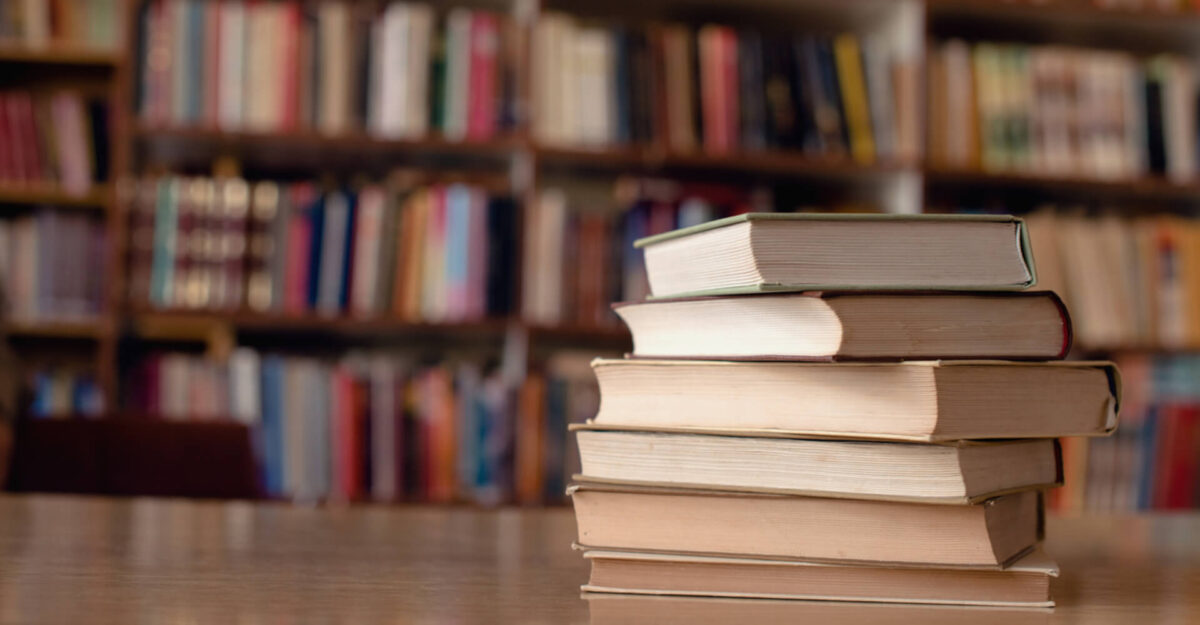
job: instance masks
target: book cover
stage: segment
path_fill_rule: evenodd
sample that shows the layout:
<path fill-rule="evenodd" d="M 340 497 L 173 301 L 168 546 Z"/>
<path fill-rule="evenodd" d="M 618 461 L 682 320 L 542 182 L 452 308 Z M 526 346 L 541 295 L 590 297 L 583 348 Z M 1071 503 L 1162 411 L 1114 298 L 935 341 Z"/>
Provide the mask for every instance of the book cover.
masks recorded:
<path fill-rule="evenodd" d="M 855 221 L 860 220 L 873 221 L 977 221 L 1015 224 L 1017 232 L 1017 242 L 1030 279 L 1026 284 L 1013 286 L 1017 289 L 1024 289 L 1037 285 L 1037 276 L 1027 229 L 1023 219 L 1009 216 L 966 214 L 957 215 L 947 214 L 921 214 L 911 215 L 852 213 L 830 214 L 808 213 L 746 213 L 712 221 L 699 225 L 645 237 L 634 242 L 635 248 L 641 248 L 700 232 L 744 222 L 759 220 L 840 220 Z M 770 286 L 763 286 L 760 290 L 765 291 L 772 290 Z M 831 285 L 824 290 L 834 290 L 835 286 Z M 731 293 L 706 293 L 710 295 L 725 294 Z M 741 288 L 735 291 L 744 292 Z"/>

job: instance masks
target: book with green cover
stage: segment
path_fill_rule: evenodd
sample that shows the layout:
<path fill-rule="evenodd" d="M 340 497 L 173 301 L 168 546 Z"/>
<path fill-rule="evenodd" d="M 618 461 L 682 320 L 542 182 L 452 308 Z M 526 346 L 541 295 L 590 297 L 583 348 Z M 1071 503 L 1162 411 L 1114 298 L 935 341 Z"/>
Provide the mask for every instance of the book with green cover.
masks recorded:
<path fill-rule="evenodd" d="M 991 215 L 748 213 L 637 240 L 635 246 L 644 249 L 647 272 L 653 298 L 808 290 L 1022 290 L 1036 285 L 1036 273 L 1025 223 L 1017 217 Z"/>

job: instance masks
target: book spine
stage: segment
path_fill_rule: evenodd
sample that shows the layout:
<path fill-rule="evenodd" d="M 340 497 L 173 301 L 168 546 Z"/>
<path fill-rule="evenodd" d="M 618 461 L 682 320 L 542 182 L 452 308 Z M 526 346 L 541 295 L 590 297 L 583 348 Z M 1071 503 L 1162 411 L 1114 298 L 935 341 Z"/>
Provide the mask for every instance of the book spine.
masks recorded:
<path fill-rule="evenodd" d="M 469 83 L 469 108 L 467 138 L 474 140 L 488 140 L 496 134 L 497 60 L 500 46 L 498 22 L 496 16 L 483 12 L 477 12 L 472 15 L 470 36 Z"/>
<path fill-rule="evenodd" d="M 223 191 L 225 198 L 224 203 L 226 207 L 239 207 L 234 211 L 242 212 L 241 206 L 247 202 L 251 203 L 248 235 L 246 243 L 246 303 L 249 309 L 264 312 L 276 308 L 273 268 L 277 256 L 281 253 L 282 241 L 275 241 L 275 222 L 280 216 L 280 190 L 276 183 L 265 181 L 254 184 L 252 193 L 243 180 L 231 180 L 226 182 Z"/>
<path fill-rule="evenodd" d="M 465 138 L 468 131 L 469 101 L 470 95 L 470 67 L 472 12 L 466 9 L 456 8 L 448 15 L 446 23 L 446 82 L 443 101 L 444 117 L 443 134 L 447 139 L 457 141 Z"/>
<path fill-rule="evenodd" d="M 875 148 L 871 125 L 870 112 L 858 40 L 855 35 L 838 35 L 833 45 L 838 77 L 845 109 L 847 130 L 850 138 L 850 152 L 853 159 L 861 163 L 868 164 L 875 160 Z"/>

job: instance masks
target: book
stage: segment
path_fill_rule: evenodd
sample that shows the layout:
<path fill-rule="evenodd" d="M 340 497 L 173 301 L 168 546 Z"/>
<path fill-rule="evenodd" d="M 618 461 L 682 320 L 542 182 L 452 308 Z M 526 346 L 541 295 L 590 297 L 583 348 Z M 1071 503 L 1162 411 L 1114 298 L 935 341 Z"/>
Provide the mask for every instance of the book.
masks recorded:
<path fill-rule="evenodd" d="M 858 162 L 868 164 L 875 160 L 875 141 L 872 128 L 871 114 L 863 61 L 858 38 L 850 34 L 843 34 L 835 38 L 832 45 L 845 113 L 845 120 L 851 156 Z"/>
<path fill-rule="evenodd" d="M 657 297 L 797 290 L 875 289 L 880 290 L 940 289 L 957 290 L 1019 290 L 1035 285 L 1036 278 L 1024 224 L 1018 217 L 964 215 L 774 214 L 751 213 L 719 220 L 638 240 L 635 245 L 644 250 L 651 291 Z"/>
<path fill-rule="evenodd" d="M 968 567 L 1003 569 L 1031 551 L 1040 537 L 1041 519 L 1038 492 L 1030 491 L 998 497 L 977 505 L 949 505 L 741 493 L 736 495 L 697 491 L 609 486 L 584 483 L 569 489 L 576 515 L 579 546 L 589 549 L 825 561 Z"/>
<path fill-rule="evenodd" d="M 1050 578 L 1058 576 L 1058 566 L 1040 550 L 1036 550 L 1002 571 L 878 566 L 860 566 L 818 562 L 589 550 L 582 555 L 591 565 L 590 579 L 582 588 L 585 592 L 708 597 L 741 597 L 759 599 L 776 599 L 1001 606 L 1049 607 L 1055 605 L 1050 596 Z"/>
<path fill-rule="evenodd" d="M 616 304 L 612 307 L 633 333 L 634 357 L 701 358 L 732 360 L 792 359 L 797 360 L 916 360 L 945 358 L 1064 359 L 1071 346 L 1071 321 L 1061 300 L 1052 292 L 970 294 L 954 293 L 891 293 L 813 292 L 658 300 Z"/>
<path fill-rule="evenodd" d="M 620 430 L 588 425 L 573 425 L 580 452 L 583 481 L 743 492 L 770 492 L 864 499 L 905 500 L 962 504 L 977 503 L 1003 493 L 1056 486 L 1062 480 L 1056 441 L 1045 439 L 979 444 L 955 444 L 937 445 L 889 442 L 814 440 L 785 437 L 732 436 Z"/>
<path fill-rule="evenodd" d="M 583 593 L 582 598 L 587 601 L 590 621 L 594 625 L 614 625 L 643 621 L 666 625 L 714 625 L 741 621 L 767 623 L 793 622 L 840 623 L 859 625 L 877 625 L 887 623 L 921 623 L 929 625 L 958 625 L 965 617 L 980 625 L 1000 625 L 1017 621 L 1047 624 L 1056 615 L 1050 610 L 1025 607 L 980 607 L 964 608 L 959 606 L 827 601 L 801 601 L 757 598 L 666 596 L 602 593 Z"/>
<path fill-rule="evenodd" d="M 649 429 L 770 431 L 843 437 L 935 441 L 944 440 L 1107 435 L 1116 426 L 1120 385 L 1114 365 L 1102 362 L 1019 363 L 1004 361 L 953 361 L 886 363 L 746 363 L 713 361 L 621 360 L 596 359 L 593 363 L 603 399 L 595 424 Z"/>

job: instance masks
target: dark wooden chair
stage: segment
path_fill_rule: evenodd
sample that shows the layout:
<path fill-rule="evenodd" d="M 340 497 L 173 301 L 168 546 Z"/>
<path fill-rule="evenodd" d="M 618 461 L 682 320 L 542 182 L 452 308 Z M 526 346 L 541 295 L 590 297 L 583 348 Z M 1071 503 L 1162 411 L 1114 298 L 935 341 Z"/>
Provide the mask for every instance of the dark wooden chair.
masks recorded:
<path fill-rule="evenodd" d="M 138 418 L 111 417 L 102 419 L 21 419 L 16 424 L 16 438 L 8 488 L 14 491 L 95 494 L 131 496 L 163 496 L 213 498 L 258 498 L 261 493 L 250 428 L 241 424 L 225 422 L 175 422 Z"/>

